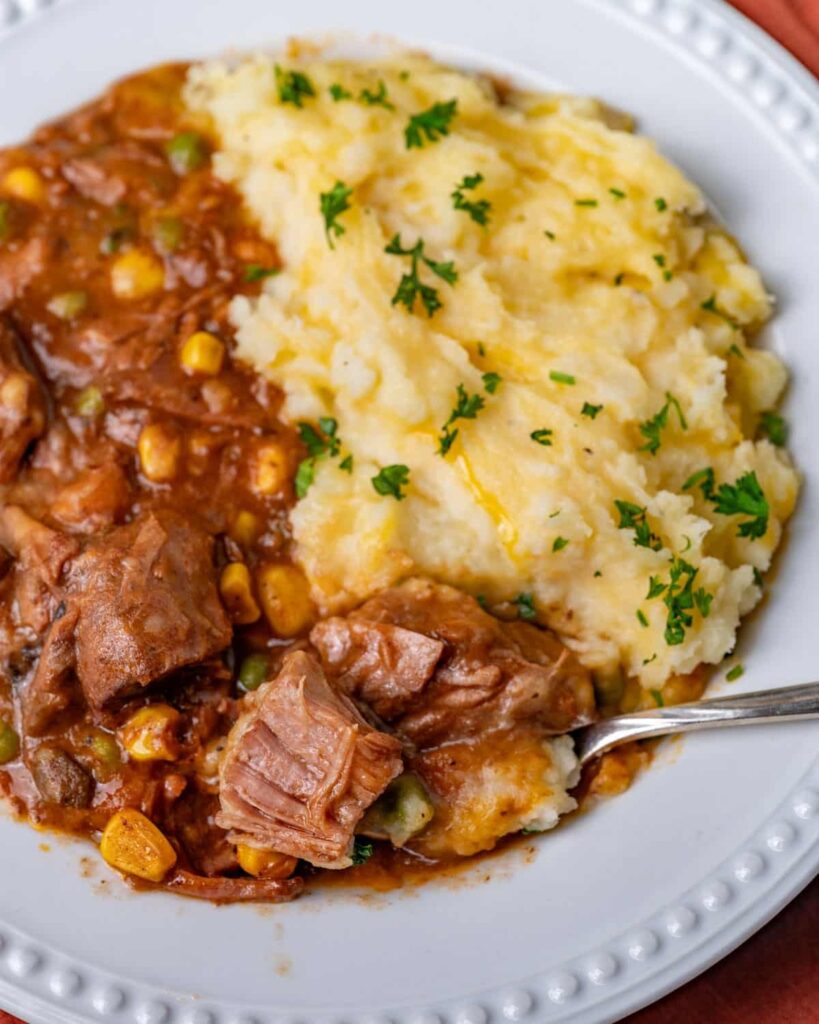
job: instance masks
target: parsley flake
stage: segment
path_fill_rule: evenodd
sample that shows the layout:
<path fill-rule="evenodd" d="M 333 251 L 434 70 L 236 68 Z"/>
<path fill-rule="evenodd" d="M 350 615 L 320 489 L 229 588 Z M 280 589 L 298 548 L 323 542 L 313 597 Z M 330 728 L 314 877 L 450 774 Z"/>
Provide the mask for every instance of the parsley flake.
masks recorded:
<path fill-rule="evenodd" d="M 451 195 L 454 209 L 468 213 L 471 219 L 482 226 L 487 226 L 491 203 L 485 199 L 474 201 L 468 199 L 463 193 L 476 189 L 484 180 L 483 175 L 478 173 L 464 177 L 456 186 Z"/>
<path fill-rule="evenodd" d="M 594 420 L 604 407 L 602 404 L 598 405 L 594 405 L 585 401 L 581 410 L 581 415 L 582 415 Z"/>
<path fill-rule="evenodd" d="M 309 77 L 298 71 L 285 71 L 276 63 L 274 70 L 279 99 L 283 103 L 289 103 L 299 108 L 303 107 L 303 100 L 307 97 L 315 97 L 315 89 Z"/>
<path fill-rule="evenodd" d="M 515 598 L 513 603 L 517 606 L 519 618 L 529 621 L 536 619 L 537 613 L 534 604 L 533 594 L 529 593 L 521 593 Z"/>
<path fill-rule="evenodd" d="M 549 372 L 549 377 L 553 382 L 565 385 L 576 385 L 576 379 L 573 375 L 559 371 L 553 370 Z"/>
<path fill-rule="evenodd" d="M 457 111 L 457 98 L 446 102 L 436 102 L 428 109 L 410 117 L 409 121 L 405 129 L 405 138 L 406 148 L 423 148 L 427 142 L 432 143 L 449 134 L 450 124 Z"/>
<path fill-rule="evenodd" d="M 353 454 L 348 454 L 339 464 L 339 469 L 343 471 L 351 474 L 353 471 Z"/>
<path fill-rule="evenodd" d="M 627 194 L 623 191 L 617 188 L 609 188 L 609 193 L 617 200 L 621 200 L 627 198 Z"/>
<path fill-rule="evenodd" d="M 558 552 L 566 547 L 569 543 L 569 539 L 559 536 L 554 540 L 552 547 L 552 552 L 554 553 Z"/>
<path fill-rule="evenodd" d="M 641 625 L 645 628 L 648 628 L 649 624 L 648 620 L 644 613 L 641 609 L 637 609 L 636 616 Z"/>
<path fill-rule="evenodd" d="M 665 705 L 664 699 L 662 693 L 657 689 L 650 689 L 649 692 L 658 707 L 664 707 Z M 645 665 L 649 662 L 644 662 Z"/>
<path fill-rule="evenodd" d="M 459 433 L 458 429 L 451 430 L 451 425 L 459 419 L 475 419 L 478 412 L 486 405 L 483 397 L 478 394 L 470 395 L 466 392 L 465 386 L 461 383 L 456 387 L 457 401 L 447 421 L 442 427 L 442 433 L 439 439 L 439 445 L 438 454 L 444 456 L 448 453 Z"/>
<path fill-rule="evenodd" d="M 327 192 L 320 193 L 320 212 L 324 220 L 325 228 L 325 233 L 329 247 L 334 250 L 334 243 L 333 239 L 345 234 L 346 229 L 343 225 L 339 224 L 337 218 L 350 208 L 349 199 L 354 189 L 346 186 L 342 181 L 337 180 L 331 190 Z"/>
<path fill-rule="evenodd" d="M 280 273 L 280 268 L 272 267 L 266 267 L 261 264 L 248 264 L 245 268 L 243 277 L 245 282 L 250 283 L 254 283 L 269 277 L 274 276 Z"/>
<path fill-rule="evenodd" d="M 716 300 L 716 295 L 712 294 L 709 298 L 701 304 L 700 308 L 705 311 L 710 313 L 724 320 L 733 330 L 739 330 L 740 326 L 735 319 L 717 305 Z"/>
<path fill-rule="evenodd" d="M 370 106 L 379 106 L 392 111 L 396 108 L 388 99 L 388 95 L 386 86 L 383 80 L 379 79 L 378 84 L 378 90 L 374 92 L 366 88 L 362 89 L 359 98 L 360 102 Z"/>
<path fill-rule="evenodd" d="M 691 611 L 694 607 L 693 583 L 698 570 L 678 556 L 671 559 L 670 580 L 663 600 L 668 610 L 667 620 L 664 634 L 666 642 L 669 646 L 679 645 L 684 641 L 686 628 L 690 627 L 693 622 Z"/>
<path fill-rule="evenodd" d="M 766 411 L 761 414 L 757 430 L 757 436 L 766 438 L 774 445 L 778 447 L 782 447 L 787 443 L 788 431 L 788 427 L 783 417 L 775 411 Z"/>
<path fill-rule="evenodd" d="M 548 230 L 544 230 L 543 233 L 546 237 L 552 241 L 556 241 L 556 235 L 552 231 Z"/>
<path fill-rule="evenodd" d="M 658 576 L 651 576 L 649 582 L 649 589 L 645 599 L 652 599 L 660 595 L 667 589 L 667 585 L 660 580 Z"/>
<path fill-rule="evenodd" d="M 744 666 L 741 664 L 736 664 L 726 675 L 726 680 L 730 682 L 736 681 L 738 679 L 744 674 Z"/>
<path fill-rule="evenodd" d="M 627 501 L 615 499 L 615 506 L 620 514 L 619 529 L 634 529 L 635 533 L 634 540 L 634 545 L 649 548 L 656 551 L 662 550 L 662 543 L 659 537 L 651 531 L 647 519 L 647 509 Z"/>
<path fill-rule="evenodd" d="M 334 102 L 339 102 L 345 100 L 350 100 L 353 98 L 353 94 L 339 83 L 334 83 L 330 85 L 328 90 Z"/>
<path fill-rule="evenodd" d="M 372 842 L 360 836 L 355 836 L 354 841 L 353 849 L 351 853 L 352 866 L 359 866 L 367 862 L 374 855 L 374 846 Z"/>
<path fill-rule="evenodd" d="M 421 302 L 429 318 L 442 306 L 436 289 L 421 282 L 419 278 L 419 263 L 423 263 L 436 275 L 451 285 L 457 281 L 458 275 L 452 262 L 437 262 L 424 255 L 424 241 L 420 238 L 412 248 L 404 249 L 401 244 L 400 235 L 396 234 L 385 248 L 385 253 L 401 256 L 409 256 L 411 260 L 410 271 L 402 276 L 396 291 L 391 301 L 393 305 L 401 304 L 410 312 L 414 311 L 416 298 L 420 298 Z"/>
<path fill-rule="evenodd" d="M 760 538 L 767 532 L 770 507 L 754 471 L 743 474 L 734 484 L 721 484 L 711 499 L 714 503 L 715 511 L 722 515 L 746 515 L 752 517 L 739 524 L 737 536 L 753 539 Z"/>
<path fill-rule="evenodd" d="M 499 386 L 502 382 L 502 378 L 499 374 L 492 372 L 487 372 L 482 374 L 482 378 L 485 390 L 490 394 L 494 394 Z"/>
<path fill-rule="evenodd" d="M 294 487 L 297 498 L 303 498 L 314 481 L 317 462 L 324 457 L 332 458 L 338 455 L 341 447 L 341 442 L 337 435 L 338 425 L 336 419 L 329 417 L 320 417 L 318 430 L 308 422 L 298 422 L 297 427 L 300 439 L 307 449 L 308 457 L 300 462 L 295 476 Z"/>
<path fill-rule="evenodd" d="M 625 272 L 621 272 L 616 275 L 613 282 L 616 287 L 618 287 L 621 285 L 625 277 Z"/>
<path fill-rule="evenodd" d="M 714 501 L 714 471 L 712 467 L 707 467 L 692 474 L 682 485 L 682 490 L 687 490 L 699 486 L 702 494 L 705 499 L 710 501 Z"/>
<path fill-rule="evenodd" d="M 541 446 L 552 446 L 553 442 L 552 440 L 553 430 L 546 428 L 542 428 L 532 432 L 529 437 Z"/>
<path fill-rule="evenodd" d="M 408 486 L 410 471 L 406 465 L 394 464 L 383 467 L 371 480 L 375 491 L 381 496 L 391 496 L 400 502 L 405 496 L 401 488 Z"/>
<path fill-rule="evenodd" d="M 670 408 L 672 407 L 676 410 L 679 420 L 680 426 L 683 430 L 687 430 L 687 423 L 679 402 L 670 392 L 666 392 L 666 403 L 655 416 L 639 425 L 639 431 L 647 439 L 647 443 L 640 447 L 639 451 L 647 451 L 655 455 L 661 444 L 661 432 L 667 427 Z"/>
<path fill-rule="evenodd" d="M 598 206 L 598 200 L 591 198 L 576 199 L 574 203 L 575 207 L 580 207 L 593 208 Z"/>
<path fill-rule="evenodd" d="M 667 210 L 668 205 L 666 200 L 661 197 L 657 197 L 654 201 L 655 206 L 658 212 L 663 212 Z"/>

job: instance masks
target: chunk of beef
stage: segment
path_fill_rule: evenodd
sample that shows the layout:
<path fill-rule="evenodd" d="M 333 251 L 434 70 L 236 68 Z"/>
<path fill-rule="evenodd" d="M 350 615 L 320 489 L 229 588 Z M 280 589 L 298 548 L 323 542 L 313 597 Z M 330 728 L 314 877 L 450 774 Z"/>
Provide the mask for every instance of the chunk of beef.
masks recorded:
<path fill-rule="evenodd" d="M 73 609 L 54 620 L 44 642 L 33 678 L 26 686 L 22 696 L 23 725 L 27 735 L 36 736 L 42 735 L 61 712 L 68 708 L 73 699 L 75 684 L 74 668 L 75 664 L 74 632 L 77 621 L 77 610 Z"/>
<path fill-rule="evenodd" d="M 9 308 L 25 291 L 29 285 L 44 269 L 48 254 L 48 245 L 42 237 L 35 237 L 25 242 L 0 248 L 0 313 Z"/>
<path fill-rule="evenodd" d="M 54 496 L 50 508 L 51 517 L 69 530 L 85 533 L 94 533 L 114 524 L 124 516 L 130 501 L 130 494 L 127 477 L 121 465 L 113 460 L 80 471 L 73 480 L 61 487 Z"/>
<path fill-rule="evenodd" d="M 595 708 L 591 678 L 572 654 L 551 633 L 526 623 L 504 623 L 485 612 L 475 600 L 454 588 L 415 578 L 379 594 L 344 619 L 331 619 L 314 628 L 311 637 L 331 678 L 350 696 L 368 703 L 378 715 L 419 748 L 481 735 L 491 730 L 508 729 L 521 722 L 536 723 L 545 733 L 563 733 L 594 719 Z M 399 627 L 390 635 L 390 669 L 378 664 L 377 652 L 385 646 L 384 627 Z M 424 637 L 443 649 L 433 663 L 436 648 L 422 646 Z"/>
<path fill-rule="evenodd" d="M 304 888 L 304 879 L 298 876 L 285 879 L 271 879 L 242 877 L 200 876 L 178 868 L 158 888 L 170 890 L 184 896 L 205 900 L 216 903 L 255 902 L 273 903 L 290 901 L 298 896 Z"/>
<path fill-rule="evenodd" d="M 67 753 L 57 747 L 39 746 L 31 759 L 30 769 L 37 788 L 44 800 L 66 807 L 84 808 L 89 806 L 93 797 L 94 781 L 90 774 Z"/>
<path fill-rule="evenodd" d="M 0 483 L 7 483 L 15 476 L 21 459 L 32 441 L 42 434 L 46 421 L 46 406 L 39 384 L 32 374 L 27 371 L 22 362 L 15 333 L 0 319 Z"/>
<path fill-rule="evenodd" d="M 143 687 L 174 670 L 205 659 L 225 648 L 231 640 L 231 628 L 216 591 L 212 538 L 174 512 L 161 510 L 145 512 L 130 524 L 116 528 L 92 544 L 73 562 L 69 580 L 70 605 L 79 608 L 76 635 L 77 674 L 89 704 L 98 709 L 115 697 Z"/>
<path fill-rule="evenodd" d="M 402 770 L 401 746 L 396 739 L 369 726 L 348 699 L 331 688 L 315 658 L 299 650 L 287 656 L 280 674 L 244 700 L 249 707 L 232 729 L 220 775 L 221 812 L 216 823 L 232 831 L 231 840 L 296 856 L 321 867 L 338 868 L 349 866 L 355 827 L 364 812 Z"/>
<path fill-rule="evenodd" d="M 360 622 L 352 618 L 332 618 L 316 625 L 311 634 L 311 641 L 320 651 L 325 668 L 337 681 L 341 689 L 366 703 L 384 721 L 394 720 L 407 711 L 431 678 L 444 651 L 443 642 L 420 633 L 387 623 Z"/>
<path fill-rule="evenodd" d="M 15 625 L 29 634 L 30 639 L 36 640 L 45 632 L 63 599 L 60 577 L 67 562 L 80 549 L 77 541 L 45 526 L 30 516 L 20 507 L 13 505 L 0 506 L 0 545 L 16 558 L 12 582 L 12 602 Z"/>

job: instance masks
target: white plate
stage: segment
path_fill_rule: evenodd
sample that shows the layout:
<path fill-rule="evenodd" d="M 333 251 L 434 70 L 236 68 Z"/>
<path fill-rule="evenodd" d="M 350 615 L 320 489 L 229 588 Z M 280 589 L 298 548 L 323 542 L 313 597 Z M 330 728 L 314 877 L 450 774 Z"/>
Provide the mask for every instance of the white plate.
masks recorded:
<path fill-rule="evenodd" d="M 0 1003 L 37 1023 L 222 1024 L 319 1021 L 484 1024 L 508 1020 L 610 1022 L 677 986 L 730 950 L 783 906 L 819 870 L 819 730 L 808 724 L 692 737 L 681 750 L 672 746 L 629 792 L 547 836 L 528 863 L 515 853 L 474 874 L 470 885 L 429 885 L 411 894 L 362 899 L 315 896 L 272 910 L 236 906 L 217 908 L 162 895 L 133 895 L 101 865 L 92 848 L 54 840 L 6 820 L 0 821 Z M 813 630 L 819 614 L 819 530 L 815 481 L 819 479 L 819 292 L 815 280 L 819 226 L 819 90 L 815 81 L 760 32 L 713 0 L 472 0 L 466 3 L 304 0 L 295 4 L 259 0 L 64 0 L 40 12 L 28 4 L 0 41 L 0 143 L 23 137 L 40 121 L 68 109 L 128 71 L 160 60 L 270 45 L 288 35 L 337 29 L 389 33 L 452 61 L 487 66 L 539 85 L 596 94 L 639 116 L 641 127 L 707 191 L 779 298 L 782 307 L 768 338 L 795 372 L 787 410 L 793 426 L 793 450 L 808 479 L 769 604 L 744 631 L 742 656 L 749 668 L 737 690 L 809 680 L 819 675 Z M 0 0 L 0 17 L 15 6 L 13 0 Z M 93 878 L 78 868 L 89 854 Z"/>

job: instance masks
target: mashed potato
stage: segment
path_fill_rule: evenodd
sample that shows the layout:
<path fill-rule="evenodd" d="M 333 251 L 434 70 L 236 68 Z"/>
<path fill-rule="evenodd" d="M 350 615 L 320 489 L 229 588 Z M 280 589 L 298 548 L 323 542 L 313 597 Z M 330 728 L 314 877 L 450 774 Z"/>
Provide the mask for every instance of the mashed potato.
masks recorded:
<path fill-rule="evenodd" d="M 733 647 L 739 620 L 760 599 L 759 572 L 766 570 L 794 504 L 798 480 L 783 450 L 757 437 L 760 415 L 776 405 L 787 374 L 773 354 L 749 347 L 747 337 L 769 317 L 770 303 L 759 277 L 729 237 L 705 219 L 702 195 L 647 140 L 620 128 L 597 103 L 566 97 L 498 93 L 489 82 L 410 55 L 361 64 L 291 52 L 277 68 L 268 56 L 192 68 L 186 100 L 219 137 L 216 172 L 239 189 L 263 232 L 280 246 L 284 271 L 266 281 L 261 298 L 233 300 L 240 355 L 284 388 L 284 415 L 295 423 L 335 419 L 340 449 L 317 458 L 313 481 L 292 515 L 296 552 L 323 611 L 343 609 L 411 573 L 422 573 L 540 617 L 595 670 L 625 670 L 651 689 L 703 662 L 717 663 Z M 414 261 L 432 316 L 418 295 L 408 309 Z"/>

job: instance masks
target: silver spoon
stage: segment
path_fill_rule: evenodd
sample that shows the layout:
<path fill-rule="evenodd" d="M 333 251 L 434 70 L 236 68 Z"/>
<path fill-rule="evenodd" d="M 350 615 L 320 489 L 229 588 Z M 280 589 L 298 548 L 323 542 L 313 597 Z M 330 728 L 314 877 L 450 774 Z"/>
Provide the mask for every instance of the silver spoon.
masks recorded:
<path fill-rule="evenodd" d="M 819 718 L 819 682 L 802 685 L 728 696 L 616 716 L 574 731 L 575 751 L 581 766 L 610 749 L 626 742 L 674 733 L 733 726 Z"/>

